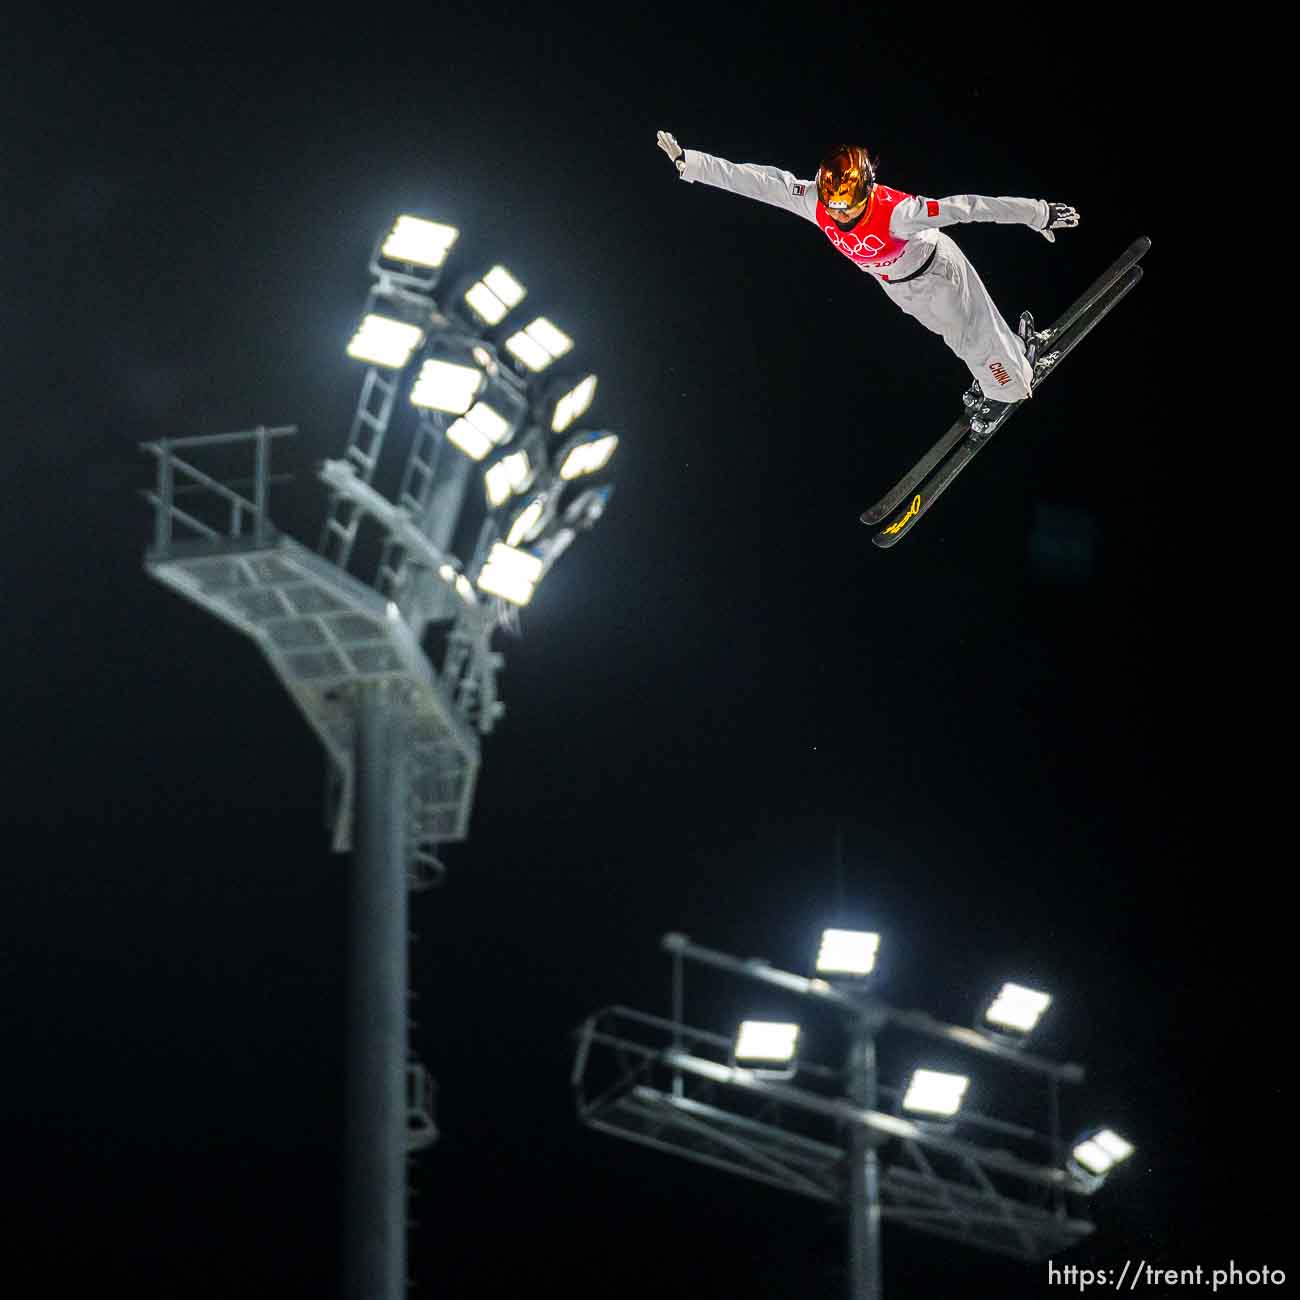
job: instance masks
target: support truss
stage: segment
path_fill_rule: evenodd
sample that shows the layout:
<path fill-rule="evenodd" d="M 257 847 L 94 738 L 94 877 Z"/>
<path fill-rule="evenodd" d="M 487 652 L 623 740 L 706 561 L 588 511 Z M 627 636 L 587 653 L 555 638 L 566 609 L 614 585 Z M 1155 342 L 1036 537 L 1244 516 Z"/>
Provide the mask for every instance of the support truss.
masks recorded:
<path fill-rule="evenodd" d="M 848 1125 L 866 1126 L 882 1162 L 882 1217 L 929 1234 L 960 1240 L 992 1252 L 1037 1261 L 1088 1236 L 1093 1224 L 1066 1212 L 1063 1193 L 1070 1189 L 1064 1170 L 1031 1162 L 1003 1148 L 992 1148 L 888 1114 L 856 1107 L 837 1094 L 838 1071 L 800 1060 L 801 1088 L 774 1082 L 726 1063 L 730 1041 L 691 1026 L 612 1006 L 581 1025 L 572 1078 L 579 1117 L 588 1127 L 815 1200 L 845 1204 Z"/>
<path fill-rule="evenodd" d="M 344 852 L 351 846 L 355 713 L 352 694 L 363 684 L 384 681 L 403 684 L 409 701 L 403 728 L 408 752 L 409 790 L 407 848 L 412 880 L 421 883 L 441 873 L 436 851 L 439 844 L 465 839 L 479 763 L 478 739 L 437 677 L 410 629 L 379 593 L 275 529 L 268 514 L 270 441 L 291 429 L 257 429 L 248 432 L 164 441 L 146 447 L 158 460 L 158 486 L 145 494 L 155 507 L 154 544 L 145 558 L 147 572 L 251 638 L 259 646 L 322 743 L 328 755 L 327 808 L 333 849 Z M 244 495 L 194 463 L 215 452 L 253 455 L 252 495 Z M 189 488 L 197 489 L 181 507 L 176 498 Z"/>

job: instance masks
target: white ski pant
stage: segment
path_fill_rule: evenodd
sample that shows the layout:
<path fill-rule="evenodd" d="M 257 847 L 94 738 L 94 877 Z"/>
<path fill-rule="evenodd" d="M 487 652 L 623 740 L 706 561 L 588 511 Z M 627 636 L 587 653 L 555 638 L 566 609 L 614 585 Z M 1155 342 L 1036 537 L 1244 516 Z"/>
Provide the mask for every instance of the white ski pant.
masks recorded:
<path fill-rule="evenodd" d="M 1001 315 L 972 264 L 952 239 L 940 231 L 934 259 L 926 273 L 900 284 L 880 282 L 887 295 L 905 312 L 931 331 L 940 335 L 957 357 L 966 364 L 985 396 L 1000 401 L 1017 401 L 1029 396 L 1033 371 L 1017 336 Z"/>

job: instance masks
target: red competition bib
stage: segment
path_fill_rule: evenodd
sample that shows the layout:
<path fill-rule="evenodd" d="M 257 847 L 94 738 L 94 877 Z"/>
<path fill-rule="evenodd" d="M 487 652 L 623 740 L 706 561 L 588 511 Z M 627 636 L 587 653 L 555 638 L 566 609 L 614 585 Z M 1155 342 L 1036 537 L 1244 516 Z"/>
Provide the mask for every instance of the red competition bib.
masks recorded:
<path fill-rule="evenodd" d="M 896 204 L 913 196 L 878 184 L 874 188 L 867 210 L 851 230 L 840 229 L 820 200 L 816 208 L 816 222 L 836 249 L 860 266 L 887 282 L 890 277 L 883 271 L 901 257 L 909 241 L 890 236 L 889 227 Z"/>

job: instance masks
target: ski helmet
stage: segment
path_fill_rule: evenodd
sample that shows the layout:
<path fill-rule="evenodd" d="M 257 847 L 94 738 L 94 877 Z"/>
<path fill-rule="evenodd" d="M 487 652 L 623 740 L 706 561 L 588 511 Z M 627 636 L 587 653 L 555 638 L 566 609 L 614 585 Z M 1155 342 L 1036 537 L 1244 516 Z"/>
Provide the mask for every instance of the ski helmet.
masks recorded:
<path fill-rule="evenodd" d="M 868 198 L 875 182 L 874 169 L 865 147 L 841 144 L 830 151 L 819 167 L 816 178 L 818 197 L 825 207 L 834 213 L 852 209 Z"/>

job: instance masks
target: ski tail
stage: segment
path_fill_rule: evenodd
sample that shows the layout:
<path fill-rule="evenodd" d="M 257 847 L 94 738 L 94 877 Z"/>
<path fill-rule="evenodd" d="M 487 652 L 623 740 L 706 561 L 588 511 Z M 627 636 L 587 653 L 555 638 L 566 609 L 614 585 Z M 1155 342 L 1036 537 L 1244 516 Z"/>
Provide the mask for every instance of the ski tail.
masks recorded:
<path fill-rule="evenodd" d="M 1139 236 L 1125 251 L 1066 311 L 1050 328 L 1042 332 L 1038 351 L 1041 356 L 1103 297 L 1109 289 L 1137 264 L 1151 247 L 1151 239 L 1146 236 Z"/>
<path fill-rule="evenodd" d="M 886 495 L 861 514 L 861 522 L 870 525 L 876 524 L 894 512 L 908 495 L 914 492 L 916 487 L 969 432 L 969 417 L 963 415 L 895 485 Z"/>

